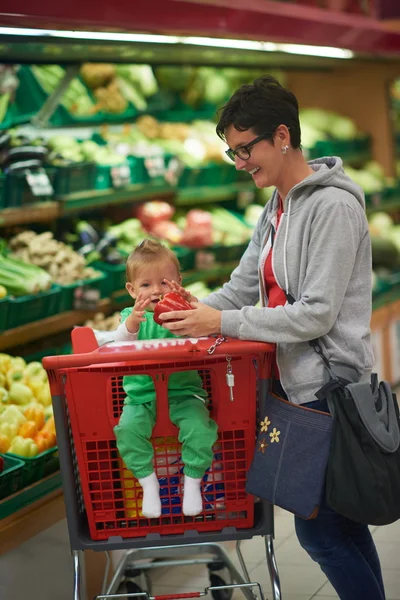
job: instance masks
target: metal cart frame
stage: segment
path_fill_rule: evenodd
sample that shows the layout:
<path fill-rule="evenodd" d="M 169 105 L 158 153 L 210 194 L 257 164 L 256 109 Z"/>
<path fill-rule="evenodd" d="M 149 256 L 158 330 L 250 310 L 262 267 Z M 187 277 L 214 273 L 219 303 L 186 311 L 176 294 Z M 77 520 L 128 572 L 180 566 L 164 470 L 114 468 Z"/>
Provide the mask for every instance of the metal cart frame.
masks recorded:
<path fill-rule="evenodd" d="M 74 355 L 66 357 L 48 357 L 44 359 L 44 366 L 48 371 L 52 392 L 52 396 L 66 512 L 66 517 L 73 560 L 74 582 L 73 600 L 82 600 L 82 558 L 84 550 L 105 551 L 108 557 L 108 565 L 104 578 L 102 593 L 96 599 L 141 597 L 154 598 L 146 592 L 115 594 L 128 566 L 132 568 L 139 559 L 148 561 L 139 568 L 145 573 L 151 569 L 162 566 L 178 566 L 190 564 L 207 564 L 215 562 L 222 564 L 229 572 L 232 584 L 222 586 L 211 586 L 205 591 L 192 594 L 162 596 L 163 600 L 181 597 L 199 597 L 220 590 L 241 589 L 247 600 L 255 600 L 254 588 L 258 588 L 262 600 L 263 594 L 260 585 L 251 582 L 240 548 L 241 541 L 250 539 L 256 536 L 263 536 L 265 540 L 266 559 L 272 586 L 272 600 L 282 600 L 279 577 L 274 551 L 274 519 L 273 506 L 262 500 L 255 502 L 254 525 L 247 529 L 238 529 L 234 527 L 226 527 L 221 531 L 215 532 L 188 530 L 182 535 L 163 535 L 151 533 L 144 537 L 132 538 L 111 537 L 106 540 L 92 540 L 90 535 L 79 488 L 79 479 L 76 462 L 70 440 L 70 428 L 65 393 L 63 388 L 64 378 L 60 387 L 55 380 L 55 370 L 74 366 Z M 93 332 L 87 328 L 73 331 L 74 348 L 87 353 L 98 348 Z M 107 587 L 108 572 L 110 561 L 109 552 L 115 550 L 126 550 L 125 554 L 117 567 L 111 582 Z M 220 542 L 235 541 L 240 565 L 243 573 L 240 573 L 220 544 L 216 543 L 216 539 Z M 268 380 L 263 378 L 261 369 L 258 381 L 259 393 L 263 394 L 268 384 Z M 270 345 L 250 342 L 240 342 L 244 344 L 252 344 L 257 347 L 260 354 L 270 351 Z M 201 554 L 210 556 L 207 558 L 187 559 L 186 557 Z M 212 350 L 219 354 L 227 354 L 218 346 Z M 127 360 L 126 352 L 122 352 L 117 360 Z M 93 364 L 88 353 L 87 365 Z M 107 362 L 104 358 L 99 361 Z M 183 553 L 185 558 L 180 558 Z"/>

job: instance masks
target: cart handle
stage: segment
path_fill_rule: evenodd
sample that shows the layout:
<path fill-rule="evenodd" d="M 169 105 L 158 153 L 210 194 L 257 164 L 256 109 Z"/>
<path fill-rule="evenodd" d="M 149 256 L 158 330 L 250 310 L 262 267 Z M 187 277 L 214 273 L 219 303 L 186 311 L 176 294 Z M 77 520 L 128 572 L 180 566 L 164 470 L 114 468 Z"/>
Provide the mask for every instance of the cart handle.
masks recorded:
<path fill-rule="evenodd" d="M 177 594 L 157 595 L 153 596 L 154 600 L 175 600 L 190 598 L 200 598 L 200 597 L 205 595 L 205 593 L 203 592 L 187 592 L 189 593 Z"/>

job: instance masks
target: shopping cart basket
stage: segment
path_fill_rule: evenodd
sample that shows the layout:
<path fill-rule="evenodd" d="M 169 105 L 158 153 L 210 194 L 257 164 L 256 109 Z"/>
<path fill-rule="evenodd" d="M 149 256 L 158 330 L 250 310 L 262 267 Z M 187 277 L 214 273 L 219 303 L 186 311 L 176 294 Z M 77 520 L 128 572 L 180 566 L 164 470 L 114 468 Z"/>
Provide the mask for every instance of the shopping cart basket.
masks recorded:
<path fill-rule="evenodd" d="M 157 566 L 188 564 L 187 556 L 207 554 L 209 558 L 192 560 L 190 564 L 206 563 L 209 568 L 211 584 L 226 583 L 216 573 L 224 567 L 229 571 L 230 585 L 212 585 L 209 590 L 214 598 L 227 600 L 238 585 L 249 600 L 254 599 L 254 584 L 250 582 L 240 549 L 240 541 L 258 535 L 265 536 L 267 561 L 273 589 L 273 600 L 281 600 L 279 581 L 273 549 L 273 507 L 245 493 L 246 474 L 254 452 L 258 393 L 263 393 L 270 374 L 272 345 L 219 338 L 175 339 L 114 343 L 98 347 L 93 330 L 79 327 L 72 332 L 74 355 L 47 357 L 42 361 L 48 373 L 52 394 L 69 537 L 74 560 L 74 600 L 80 600 L 80 555 L 86 549 L 101 551 L 127 550 L 110 584 L 103 586 L 103 595 L 97 598 L 152 596 L 134 585 L 124 594 L 115 595 L 127 573 L 134 571 L 138 560 L 150 560 L 138 570 L 143 573 Z M 218 425 L 219 438 L 214 448 L 214 461 L 202 481 L 203 512 L 195 517 L 184 516 L 181 509 L 181 486 L 182 466 L 176 428 L 169 420 L 167 380 L 172 372 L 197 369 L 208 392 L 210 413 Z M 141 512 L 141 488 L 123 463 L 117 451 L 113 428 L 118 423 L 125 395 L 122 386 L 122 377 L 145 374 L 153 377 L 157 398 L 157 420 L 153 433 L 156 473 L 159 479 L 162 513 L 159 519 L 146 519 Z M 218 542 L 236 540 L 239 559 L 244 575 L 240 574 Z M 225 597 L 220 595 L 222 588 L 226 591 Z"/>

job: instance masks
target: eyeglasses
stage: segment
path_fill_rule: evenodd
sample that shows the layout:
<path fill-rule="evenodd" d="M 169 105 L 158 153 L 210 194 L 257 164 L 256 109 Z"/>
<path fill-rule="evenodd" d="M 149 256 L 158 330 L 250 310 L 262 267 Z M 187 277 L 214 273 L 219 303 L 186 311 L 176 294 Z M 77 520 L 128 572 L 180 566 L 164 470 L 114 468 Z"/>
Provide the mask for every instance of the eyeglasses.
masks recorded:
<path fill-rule="evenodd" d="M 236 149 L 235 150 L 230 148 L 225 151 L 226 155 L 234 162 L 236 156 L 243 160 L 248 160 L 251 156 L 250 149 L 261 140 L 269 138 L 273 134 L 264 134 L 257 137 L 247 144 Z"/>

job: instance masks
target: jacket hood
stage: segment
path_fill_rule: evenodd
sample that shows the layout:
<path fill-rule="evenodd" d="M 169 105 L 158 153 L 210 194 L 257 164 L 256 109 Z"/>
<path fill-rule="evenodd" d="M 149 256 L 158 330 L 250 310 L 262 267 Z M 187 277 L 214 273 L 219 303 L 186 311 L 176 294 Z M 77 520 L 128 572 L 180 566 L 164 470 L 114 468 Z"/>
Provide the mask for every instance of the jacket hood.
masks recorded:
<path fill-rule="evenodd" d="M 342 159 L 338 157 L 324 157 L 307 162 L 316 173 L 308 177 L 302 182 L 293 188 L 293 190 L 301 187 L 310 185 L 317 186 L 334 187 L 345 190 L 355 196 L 362 207 L 365 211 L 365 202 L 364 193 L 361 187 L 357 184 L 344 172 Z"/>

